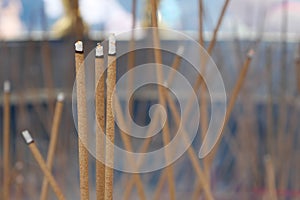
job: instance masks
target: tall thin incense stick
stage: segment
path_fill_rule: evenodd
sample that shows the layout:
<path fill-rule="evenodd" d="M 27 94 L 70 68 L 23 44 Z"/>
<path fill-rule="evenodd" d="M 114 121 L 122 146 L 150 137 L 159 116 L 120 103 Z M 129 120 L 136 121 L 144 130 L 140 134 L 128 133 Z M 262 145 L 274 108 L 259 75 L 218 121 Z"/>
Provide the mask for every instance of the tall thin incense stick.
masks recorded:
<path fill-rule="evenodd" d="M 274 168 L 273 163 L 270 156 L 268 154 L 264 159 L 265 164 L 266 178 L 266 184 L 268 191 L 267 195 L 268 197 L 267 199 L 277 200 L 276 189 L 275 176 L 275 172 Z"/>
<path fill-rule="evenodd" d="M 136 24 L 136 10 L 137 2 L 136 0 L 132 0 L 132 28 L 131 37 L 129 43 L 128 65 L 127 67 L 129 71 L 130 70 L 134 67 L 135 59 L 135 54 L 134 50 L 135 42 L 135 29 L 134 31 Z M 145 192 L 144 190 L 142 181 L 139 174 L 132 174 L 133 178 L 130 178 L 136 186 L 138 195 L 141 200 L 145 200 L 146 198 Z M 132 152 L 133 150 L 130 139 L 126 133 L 124 133 L 121 129 L 121 137 L 124 144 L 125 149 L 128 151 Z M 129 91 L 132 87 L 133 89 L 134 77 L 134 73 L 129 73 L 128 76 L 128 89 Z M 126 187 L 123 196 L 124 196 L 124 200 L 126 200 L 130 199 L 132 189 L 126 189 L 129 187 Z M 129 121 L 131 117 L 129 113 L 133 113 L 133 105 L 134 101 L 130 101 L 129 110 L 128 114 L 126 117 Z M 122 118 L 123 114 L 122 111 L 123 110 L 119 109 L 117 111 L 117 115 L 121 116 Z M 134 161 L 131 159 L 128 161 L 134 165 Z M 129 92 L 127 98 L 129 99 L 131 98 Z M 125 119 L 122 119 L 123 123 L 125 123 Z M 121 105 L 116 105 L 116 109 L 119 106 Z M 120 102 L 115 102 L 118 103 Z"/>
<path fill-rule="evenodd" d="M 239 93 L 243 85 L 246 78 L 247 73 L 253 57 L 255 52 L 253 51 L 255 50 L 251 49 L 248 52 L 247 57 L 240 72 L 236 83 L 234 87 L 226 110 L 225 119 L 222 127 L 220 130 L 220 137 L 222 135 L 226 125 L 228 122 L 232 112 Z M 210 164 L 210 166 L 216 153 L 219 145 L 220 143 L 220 139 L 219 139 L 210 155 L 206 156 L 209 161 Z"/>
<path fill-rule="evenodd" d="M 47 166 L 47 165 L 43 159 L 43 158 L 34 141 L 29 132 L 29 131 L 26 130 L 22 132 L 22 135 L 25 141 L 32 153 L 35 159 L 39 165 L 41 169 L 53 190 L 59 200 L 65 200 L 65 198 L 63 194 L 50 171 Z"/>
<path fill-rule="evenodd" d="M 182 57 L 184 51 L 184 47 L 183 46 L 179 46 L 179 47 L 173 61 L 172 65 L 172 69 L 175 69 L 169 73 L 168 78 L 166 82 L 167 87 L 168 86 L 171 85 L 174 79 L 176 73 L 180 65 Z M 160 177 L 159 181 L 158 181 L 156 189 L 154 193 L 154 199 L 158 199 L 161 191 L 162 191 L 162 187 L 165 185 L 163 184 L 167 177 L 165 172 L 164 171 Z"/>
<path fill-rule="evenodd" d="M 207 199 L 213 199 L 210 189 L 208 185 L 205 177 L 199 162 L 198 160 L 199 160 L 195 151 L 191 146 L 189 149 L 188 147 L 188 154 L 192 163 L 193 166 L 196 172 L 196 174 L 199 179 L 201 183 L 201 188 L 203 188 Z M 177 126 L 178 126 L 180 122 L 180 117 L 172 98 L 170 97 L 168 93 L 165 93 L 166 96 L 172 113 L 175 118 L 176 127 Z M 158 118 L 156 114 L 154 114 L 154 118 L 152 123 L 151 123 L 146 135 L 150 135 L 148 134 L 154 130 L 151 128 L 156 126 L 158 122 Z M 144 152 L 147 150 L 151 140 L 150 139 L 146 139 L 142 146 L 140 150 L 140 152 Z M 186 131 L 183 128 L 183 130 L 184 142 L 188 142 L 188 140 L 185 135 L 187 135 Z M 134 181 L 130 181 L 127 188 L 131 190 Z M 172 80 L 171 75 L 173 74 L 169 74 L 168 80 Z M 138 160 L 138 166 L 141 164 L 142 160 Z M 160 175 L 163 177 L 166 172 L 167 171 L 163 171 L 163 175 Z M 158 184 L 161 185 L 160 183 L 164 180 L 160 180 Z M 168 84 L 172 84 L 172 82 L 168 82 Z M 158 191 L 161 188 L 157 188 Z M 163 179 L 165 178 L 160 178 Z"/>
<path fill-rule="evenodd" d="M 55 108 L 54 116 L 52 124 L 51 135 L 50 143 L 49 146 L 48 150 L 47 159 L 46 163 L 49 170 L 51 171 L 53 164 L 53 163 L 55 152 L 57 141 L 59 130 L 60 123 L 61 121 L 61 117 L 63 109 L 64 94 L 63 93 L 59 93 L 57 97 L 57 102 Z M 48 184 L 49 184 L 46 178 L 44 176 L 40 198 L 40 200 L 45 200 L 47 199 L 48 191 Z"/>
<path fill-rule="evenodd" d="M 267 150 L 269 154 L 275 153 L 273 151 L 273 149 L 272 144 L 274 140 L 273 135 L 274 131 L 273 124 L 274 126 L 273 119 L 273 106 L 272 81 L 272 48 L 270 47 L 268 47 L 266 51 L 266 64 L 267 82 L 268 93 L 267 96 Z"/>
<path fill-rule="evenodd" d="M 204 11 L 203 4 L 203 0 L 199 0 L 199 7 L 198 5 L 199 9 L 198 11 L 199 13 L 199 41 L 200 45 L 204 48 L 204 44 L 205 46 L 204 41 L 203 32 L 205 31 L 203 31 Z"/>
<path fill-rule="evenodd" d="M 53 73 L 51 63 L 51 50 L 49 45 L 49 41 L 45 40 L 46 41 L 42 41 L 41 49 L 43 66 L 43 81 L 44 81 L 47 93 L 48 103 L 48 110 L 49 115 L 44 116 L 47 117 L 47 128 L 51 129 L 50 128 L 51 124 L 51 120 L 49 116 L 52 116 L 53 114 L 54 106 L 54 102 L 52 98 L 53 95 L 54 97 L 54 92 Z"/>
<path fill-rule="evenodd" d="M 103 46 L 97 44 L 95 55 L 95 88 L 96 94 L 95 92 L 96 125 L 96 163 L 96 200 L 104 200 L 105 184 L 105 165 L 98 159 L 104 159 L 105 143 L 101 134 L 104 134 L 105 126 L 105 89 L 104 70 L 104 61 Z"/>
<path fill-rule="evenodd" d="M 4 85 L 4 98 L 3 102 L 4 106 L 3 127 L 3 176 L 3 200 L 9 200 L 10 198 L 10 82 L 5 80 Z"/>
<path fill-rule="evenodd" d="M 143 186 L 140 176 L 140 174 L 136 173 L 135 172 L 132 176 L 134 177 L 131 179 L 136 184 L 137 190 L 139 197 L 141 200 L 145 200 L 146 198 L 145 192 Z M 120 103 L 117 98 L 117 100 L 114 101 L 114 103 L 116 111 L 116 116 L 119 122 L 121 127 L 125 127 L 126 125 L 126 123 L 124 117 L 123 118 L 124 115 L 122 111 Z M 121 130 L 121 137 L 125 147 L 126 151 L 133 152 L 133 150 L 129 136 Z M 126 189 L 124 193 L 123 194 L 124 200 L 126 200 L 130 199 L 131 190 Z M 135 165 L 135 161 L 129 155 L 128 159 L 128 163 L 133 167 L 137 167 Z"/>
<path fill-rule="evenodd" d="M 213 199 L 209 187 L 208 188 L 206 179 L 203 174 L 202 169 L 198 161 L 197 162 L 198 159 L 196 154 L 193 148 L 189 147 L 191 148 L 188 148 L 188 154 L 196 171 L 196 173 L 200 180 L 202 184 L 202 188 L 204 188 L 205 193 L 208 199 Z M 213 37 L 209 45 L 208 52 L 210 54 L 211 54 L 213 49 L 214 49 L 216 41 L 218 31 L 223 20 L 225 12 L 228 6 L 230 0 L 226 0 L 225 4 L 223 6 L 221 14 L 218 20 L 217 26 L 216 27 L 214 31 Z M 196 92 L 200 86 L 202 82 L 202 78 L 201 75 L 199 75 L 193 87 Z M 144 152 L 147 150 L 149 145 L 151 141 L 152 140 L 146 139 L 144 143 L 142 144 L 141 151 Z M 157 26 L 157 21 L 154 15 L 155 14 L 152 14 L 153 20 L 152 18 L 153 24 Z M 154 124 L 158 123 L 158 116 L 153 118 L 153 125 L 154 127 Z M 170 106 L 176 107 L 174 102 L 171 100 L 167 102 L 169 102 Z M 188 106 L 186 110 L 186 114 L 188 114 L 192 106 Z M 128 188 L 132 189 L 131 188 L 133 184 L 133 180 L 128 184 Z M 173 113 L 173 116 L 175 112 L 175 114 L 179 115 L 178 111 L 176 109 Z M 203 62 L 203 65 L 206 65 L 206 62 Z M 150 127 L 148 131 L 151 131 Z M 156 3 L 153 4 L 156 5 Z"/>
<path fill-rule="evenodd" d="M 225 116 L 225 120 L 220 130 L 220 134 L 222 134 L 228 121 L 231 114 L 237 98 L 240 90 L 246 77 L 248 70 L 249 67 L 253 57 L 254 51 L 251 49 L 248 53 L 246 60 L 245 59 L 243 67 L 241 70 L 239 76 L 232 93 L 230 99 L 229 103 L 228 103 Z M 219 139 L 211 153 L 205 158 L 203 159 L 208 159 L 204 162 L 208 162 L 208 165 L 211 166 L 213 159 L 217 151 L 219 143 L 220 143 L 220 139 Z M 198 193 L 201 188 L 201 185 L 200 180 L 197 184 L 196 189 L 194 192 L 194 194 Z"/>
<path fill-rule="evenodd" d="M 109 38 L 109 47 L 108 58 L 107 81 L 107 93 L 106 116 L 106 147 L 105 158 L 106 162 L 105 173 L 105 200 L 112 200 L 113 198 L 113 182 L 114 172 L 112 166 L 113 168 L 114 162 L 114 146 L 110 144 L 110 143 L 114 144 L 115 124 L 114 125 L 113 107 L 112 96 L 113 92 L 116 82 L 116 39 L 114 35 L 112 34 Z"/>
<path fill-rule="evenodd" d="M 207 100 L 207 91 L 206 86 L 205 84 L 201 84 L 200 89 L 200 113 L 201 119 L 200 117 L 201 132 L 202 140 L 203 140 L 206 134 L 206 132 L 208 128 L 208 119 Z M 203 10 L 204 12 L 203 4 L 203 0 L 199 0 L 199 41 L 200 45 L 204 48 L 205 47 L 203 33 L 203 15 L 204 17 Z M 200 51 L 200 66 L 201 72 L 203 77 L 205 77 L 206 71 L 206 64 L 202 61 L 204 61 L 202 50 L 201 48 Z M 209 186 L 210 184 L 210 178 L 209 180 L 210 169 L 207 162 L 206 163 L 204 159 L 203 163 L 204 171 L 207 178 L 208 184 Z"/>
<path fill-rule="evenodd" d="M 75 54 L 76 76 L 77 98 L 78 123 L 78 147 L 80 178 L 80 192 L 81 200 L 89 200 L 89 177 L 88 166 L 89 168 L 88 159 L 88 151 L 85 146 L 87 144 L 88 138 L 87 116 L 85 82 L 84 54 L 82 41 L 75 42 Z"/>
<path fill-rule="evenodd" d="M 224 14 L 228 6 L 230 0 L 227 0 L 223 6 L 221 15 L 219 17 L 217 25 L 214 32 L 215 32 L 211 41 L 209 45 L 210 47 L 208 50 L 209 55 L 211 54 L 213 49 L 214 49 L 215 45 L 215 41 L 217 36 L 217 33 L 223 20 L 224 16 Z M 203 76 L 199 75 L 193 87 L 196 92 L 199 88 L 202 82 L 202 77 Z M 141 150 L 144 150 L 141 152 L 145 152 L 148 148 L 149 144 L 151 141 L 146 139 L 144 143 L 142 145 Z M 154 117 L 153 122 L 154 123 L 150 123 L 154 125 L 154 124 L 156 125 L 158 118 L 157 120 L 158 115 L 157 117 Z M 186 114 L 188 114 L 190 112 L 191 106 L 188 106 L 186 109 Z M 172 101 L 168 102 L 171 103 L 175 105 L 176 104 Z M 177 114 L 179 113 L 176 110 Z M 193 104 L 189 104 L 187 105 L 191 105 Z M 203 63 L 206 64 L 206 62 Z M 154 19 L 155 21 L 155 18 Z"/>
<path fill-rule="evenodd" d="M 152 0 L 152 6 L 151 13 L 152 21 L 153 25 L 156 29 L 153 29 L 153 40 L 155 49 L 154 50 L 155 63 L 160 64 L 162 64 L 162 56 L 160 50 L 160 44 L 159 33 L 157 29 L 158 27 L 157 10 L 158 9 L 157 0 Z M 173 168 L 172 164 L 168 166 L 163 170 L 166 170 L 168 182 L 169 187 L 170 199 L 176 199 L 176 194 L 174 176 Z M 170 141 L 170 134 L 168 122 L 167 120 L 162 129 L 162 135 L 164 146 L 166 146 Z M 164 97 L 164 93 L 165 93 L 162 87 L 158 87 L 158 96 L 159 104 L 164 107 L 166 108 L 167 105 Z M 163 73 L 160 67 L 158 67 L 156 71 L 157 81 L 162 83 L 163 79 Z M 165 153 L 166 162 L 168 162 L 171 153 L 167 148 L 164 153 Z"/>
<path fill-rule="evenodd" d="M 208 54 L 210 54 L 211 56 L 211 54 L 216 42 L 218 32 L 221 25 L 223 21 L 224 17 L 225 14 L 229 4 L 230 0 L 225 0 L 225 2 L 222 8 L 220 16 L 219 16 L 217 24 L 214 30 L 212 39 L 207 49 Z"/>

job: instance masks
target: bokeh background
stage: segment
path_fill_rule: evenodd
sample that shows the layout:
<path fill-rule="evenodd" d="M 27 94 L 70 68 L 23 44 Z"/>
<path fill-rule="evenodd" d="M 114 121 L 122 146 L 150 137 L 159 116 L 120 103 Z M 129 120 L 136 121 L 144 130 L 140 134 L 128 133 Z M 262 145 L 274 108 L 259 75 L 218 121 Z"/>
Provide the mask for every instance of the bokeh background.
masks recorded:
<path fill-rule="evenodd" d="M 231 0 L 217 34 L 216 44 L 211 54 L 222 75 L 229 99 L 250 48 L 254 48 L 255 54 L 231 116 L 225 130 L 215 159 L 209 169 L 209 183 L 214 199 L 300 199 L 300 151 L 299 122 L 300 62 L 300 0 Z M 77 146 L 77 134 L 72 116 L 72 100 L 71 95 L 75 77 L 74 42 L 79 39 L 83 39 L 86 53 L 92 50 L 98 42 L 103 41 L 111 33 L 119 34 L 135 28 L 151 26 L 151 0 L 137 0 L 133 15 L 133 0 L 0 0 L 0 85 L 7 79 L 11 82 L 12 89 L 11 100 L 10 150 L 11 154 L 11 176 L 10 187 L 11 199 L 38 199 L 40 192 L 43 175 L 20 135 L 21 130 L 30 129 L 44 158 L 46 158 L 56 97 L 59 92 L 64 92 L 66 97 L 59 134 L 54 165 L 52 172 L 64 193 L 67 199 L 79 199 L 79 180 Z M 203 0 L 203 12 L 199 10 L 199 0 L 160 0 L 158 10 L 159 27 L 181 31 L 199 42 L 199 12 L 203 15 L 204 48 L 208 47 L 213 37 L 215 28 L 225 1 L 221 0 Z M 185 154 L 173 164 L 177 199 L 205 199 L 188 156 Z M 148 92 L 154 88 L 146 88 L 143 94 L 135 98 L 133 118 L 141 124 L 146 124 L 150 121 L 147 113 L 149 107 L 157 102 L 157 93 L 152 93 L 150 100 Z M 163 170 L 140 175 L 148 198 L 152 200 Z M 132 174 L 115 171 L 114 199 L 123 199 L 123 193 Z M 90 189 L 91 199 L 95 199 L 95 159 L 90 156 Z M 265 159 L 268 154 L 272 161 L 274 180 L 270 186 L 270 171 Z M 169 199 L 167 181 L 157 199 Z M 192 146 L 197 153 L 202 140 L 200 132 Z M 164 58 L 164 64 L 171 66 L 174 55 L 166 54 Z M 3 126 L 3 93 L 1 90 L 1 104 L 0 131 Z M 130 38 L 125 38 L 117 42 L 120 47 L 128 46 Z M 143 63 L 147 60 L 143 54 L 135 58 L 135 63 Z M 161 41 L 171 45 L 174 38 L 169 38 L 166 34 Z M 153 138 L 153 146 L 161 146 L 161 137 Z M 184 61 L 180 69 L 187 74 L 189 65 Z M 130 199 L 140 199 L 134 189 Z M 49 189 L 49 199 L 56 199 L 51 189 Z M 0 194 L 2 189 L 3 172 L 1 173 Z M 0 170 L 3 165 L 1 152 Z M 4 134 L 1 134 L 1 148 Z M 127 62 L 126 57 L 120 65 Z M 276 191 L 273 197 L 270 191 Z M 119 74 L 123 73 L 121 68 Z"/>

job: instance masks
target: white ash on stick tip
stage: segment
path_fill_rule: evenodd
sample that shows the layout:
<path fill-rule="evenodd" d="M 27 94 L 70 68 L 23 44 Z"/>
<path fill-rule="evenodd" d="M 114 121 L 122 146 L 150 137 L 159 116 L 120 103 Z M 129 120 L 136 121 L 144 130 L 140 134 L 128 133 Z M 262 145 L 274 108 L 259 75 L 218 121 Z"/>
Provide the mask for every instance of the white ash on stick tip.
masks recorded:
<path fill-rule="evenodd" d="M 65 97 L 64 93 L 62 92 L 60 92 L 57 96 L 57 101 L 61 102 L 64 101 Z"/>
<path fill-rule="evenodd" d="M 28 130 L 24 130 L 23 132 L 22 130 L 22 135 L 26 143 L 29 144 L 33 142 L 33 139 L 30 134 Z"/>
<path fill-rule="evenodd" d="M 253 58 L 253 57 L 255 53 L 256 52 L 252 49 L 250 49 L 247 54 L 248 58 Z"/>
<path fill-rule="evenodd" d="M 77 41 L 75 44 L 75 51 L 81 53 L 83 52 L 83 42 L 81 41 Z"/>
<path fill-rule="evenodd" d="M 178 47 L 177 51 L 177 55 L 182 56 L 184 52 L 184 46 L 182 45 Z"/>
<path fill-rule="evenodd" d="M 103 51 L 103 47 L 99 42 L 96 47 L 96 49 L 95 56 L 98 57 L 103 57 L 104 55 Z"/>
<path fill-rule="evenodd" d="M 11 86 L 9 81 L 5 81 L 4 84 L 4 92 L 10 92 L 11 88 Z"/>
<path fill-rule="evenodd" d="M 116 39 L 115 34 L 110 34 L 109 39 L 109 50 L 108 54 L 111 55 L 115 55 L 116 53 Z"/>

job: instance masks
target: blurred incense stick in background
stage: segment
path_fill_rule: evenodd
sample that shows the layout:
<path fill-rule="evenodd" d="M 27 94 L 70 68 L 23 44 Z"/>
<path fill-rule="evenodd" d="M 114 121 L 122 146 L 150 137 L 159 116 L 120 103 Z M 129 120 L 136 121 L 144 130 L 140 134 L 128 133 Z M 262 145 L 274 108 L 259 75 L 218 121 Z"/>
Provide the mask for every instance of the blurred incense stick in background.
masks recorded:
<path fill-rule="evenodd" d="M 154 58 L 156 65 L 161 64 L 162 64 L 162 57 L 160 45 L 160 38 L 158 29 L 158 5 L 157 0 L 151 0 L 152 4 L 151 13 L 152 24 L 154 28 L 152 34 L 153 34 L 154 52 Z M 169 188 L 170 198 L 172 200 L 176 199 L 175 181 L 174 176 L 174 172 L 172 164 L 167 166 L 164 170 L 166 170 L 167 175 L 167 179 Z M 162 139 L 165 147 L 170 141 L 170 131 L 169 126 L 167 121 L 163 126 L 162 131 Z M 162 87 L 158 87 L 158 101 L 161 106 L 166 107 L 166 103 L 164 95 L 164 91 Z M 159 82 L 163 82 L 163 77 L 164 77 L 162 69 L 158 66 L 156 71 L 157 81 Z M 165 149 L 165 157 L 167 164 L 169 160 L 172 152 L 169 152 L 168 149 Z M 161 116 L 159 121 L 163 120 L 162 119 Z"/>
<path fill-rule="evenodd" d="M 10 120 L 11 116 L 10 111 L 10 89 L 11 91 L 10 82 L 5 80 L 4 85 L 4 96 L 3 103 L 4 107 L 3 126 L 3 177 L 3 193 L 2 191 L 3 196 L 3 200 L 7 200 L 11 199 L 10 196 L 10 178 L 11 174 L 10 171 L 11 167 L 10 146 L 10 124 L 11 126 Z"/>
<path fill-rule="evenodd" d="M 64 200 L 65 198 L 54 178 L 47 166 L 47 165 L 43 159 L 42 156 L 29 132 L 29 131 L 26 130 L 22 132 L 22 135 L 25 141 L 32 153 L 34 157 L 39 165 L 41 169 L 56 195 L 59 200 Z"/>
<path fill-rule="evenodd" d="M 56 147 L 57 143 L 58 136 L 60 123 L 61 121 L 61 117 L 63 109 L 64 94 L 63 93 L 59 93 L 57 97 L 57 100 L 55 108 L 53 122 L 52 121 L 51 137 L 48 150 L 47 159 L 46 163 L 49 170 L 51 171 L 53 164 L 55 152 Z M 41 194 L 40 198 L 41 200 L 45 200 L 47 199 L 48 191 L 48 182 L 46 178 L 44 178 L 42 186 Z"/>
<path fill-rule="evenodd" d="M 0 79 L 4 85 L 4 92 L 0 94 L 2 139 L 0 168 L 2 172 L 0 186 L 1 199 L 80 199 L 84 200 L 145 199 L 300 199 L 299 123 L 300 55 L 297 21 L 300 17 L 300 3 L 295 1 L 254 2 L 249 0 L 212 2 L 200 0 L 192 2 L 178 1 L 149 0 L 142 2 L 136 0 L 83 2 L 68 0 L 63 0 L 61 9 L 54 1 L 44 0 L 42 4 L 20 1 L 19 6 L 13 1 L 6 1 L 0 5 L 0 24 Z M 209 154 L 201 160 L 198 155 L 199 148 L 206 148 L 205 138 L 213 116 L 212 107 L 222 105 L 226 106 L 225 121 L 215 133 L 221 136 Z M 207 84 L 217 78 L 218 74 L 209 73 L 215 64 L 222 78 L 228 100 L 225 104 L 221 98 L 213 99 Z M 178 73 L 183 76 L 194 89 L 199 110 L 193 109 L 193 99 L 184 88 L 175 94 L 171 87 L 183 86 L 177 78 Z M 14 20 L 21 18 L 24 30 L 18 30 L 20 37 L 7 39 L 2 36 L 15 25 Z M 163 85 L 147 84 L 131 92 L 137 82 L 150 80 L 152 76 Z M 157 67 L 154 72 L 149 66 L 145 74 L 136 73 L 134 69 L 149 63 Z M 169 165 L 144 173 L 138 171 L 163 162 Z M 165 109 L 167 118 L 164 124 L 160 110 L 152 111 L 152 106 L 158 104 Z M 179 133 L 181 138 L 172 151 L 161 149 L 174 142 Z M 144 155 L 161 150 L 161 158 L 152 157 L 150 161 Z M 147 138 L 133 134 L 136 125 L 146 128 L 140 134 Z M 172 156 L 177 154 L 182 145 L 188 145 L 182 155 L 174 160 Z M 25 145 L 19 132 L 28 128 L 35 134 L 35 143 L 28 131 L 21 132 L 27 145 Z M 190 128 L 194 123 L 198 126 L 192 142 Z M 200 66 L 193 66 L 189 58 L 196 59 Z M 192 44 L 200 45 L 200 51 L 195 51 Z M 199 111 L 200 120 L 191 116 Z M 129 79 L 121 85 L 116 84 L 124 78 Z M 75 43 L 75 60 L 73 43 L 79 39 L 83 40 Z M 171 68 L 169 73 L 161 65 Z M 181 99 L 185 102 L 185 108 L 181 107 Z M 123 155 L 119 150 L 133 154 Z M 162 130 L 156 130 L 161 124 Z M 112 31 L 117 35 L 109 35 Z"/>

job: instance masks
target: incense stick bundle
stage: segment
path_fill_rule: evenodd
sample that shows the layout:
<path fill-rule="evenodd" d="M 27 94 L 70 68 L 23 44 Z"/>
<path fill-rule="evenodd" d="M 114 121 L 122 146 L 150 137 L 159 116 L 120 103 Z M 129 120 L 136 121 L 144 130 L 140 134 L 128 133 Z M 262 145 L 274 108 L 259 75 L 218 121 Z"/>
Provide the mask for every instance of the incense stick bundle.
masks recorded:
<path fill-rule="evenodd" d="M 169 73 L 166 84 L 170 86 L 173 82 L 175 75 L 175 73 L 180 66 L 182 55 L 184 51 L 184 47 L 182 46 L 181 45 L 178 49 L 172 64 L 172 69 L 175 69 Z M 131 193 L 133 187 L 134 181 L 134 179 L 130 179 L 129 183 L 128 184 L 124 193 L 125 198 L 125 200 L 127 196 L 126 195 Z M 155 194 L 160 192 L 162 190 L 163 184 L 166 179 L 162 177 L 160 177 L 160 179 L 158 183 L 156 188 L 156 192 L 154 192 L 154 199 L 156 195 Z M 147 150 L 151 140 L 150 138 L 147 138 L 145 142 L 143 144 L 140 151 L 144 153 Z M 151 123 L 155 128 L 158 122 L 158 116 L 156 115 L 154 115 L 154 119 L 152 123 Z M 152 132 L 151 128 L 149 127 L 147 135 Z M 166 175 L 164 172 L 163 176 L 166 177 Z M 143 161 L 141 161 L 137 163 L 141 163 Z M 157 196 L 159 195 L 158 193 Z"/>
<path fill-rule="evenodd" d="M 110 142 L 114 145 L 115 123 L 114 125 L 113 107 L 112 96 L 116 81 L 116 39 L 114 35 L 112 34 L 109 38 L 109 45 L 108 60 L 107 79 L 106 84 L 107 82 L 107 94 L 106 117 L 106 147 L 105 158 L 106 162 L 105 173 L 105 200 L 112 200 L 113 198 L 113 179 L 114 175 L 113 168 L 110 168 L 113 166 L 114 162 L 114 146 L 109 144 Z"/>
<path fill-rule="evenodd" d="M 248 54 L 243 67 L 241 71 L 235 87 L 231 96 L 229 104 L 228 104 L 225 118 L 225 122 L 220 132 L 223 133 L 223 131 L 232 111 L 239 92 L 243 84 L 245 78 L 252 59 L 254 52 L 253 50 L 249 50 Z M 190 148 L 188 148 L 188 153 L 190 157 L 197 174 L 198 174 L 199 178 L 196 188 L 195 193 L 201 188 L 203 187 L 207 198 L 212 198 L 208 183 L 206 180 L 206 177 L 203 177 L 203 173 L 201 167 L 199 167 L 196 154 L 195 155 L 194 149 Z M 179 119 L 180 119 L 175 105 L 173 105 L 172 100 L 168 94 L 167 95 L 167 99 L 171 109 L 171 111 L 175 119 L 176 124 L 180 123 Z M 211 165 L 212 161 L 220 140 L 219 139 L 217 144 L 216 144 L 212 153 L 212 155 L 210 154 L 207 159 L 208 165 Z M 186 134 L 184 128 L 183 131 L 183 136 L 187 135 Z M 185 115 L 186 113 L 182 114 Z M 186 139 L 185 136 L 184 139 Z"/>
<path fill-rule="evenodd" d="M 97 200 L 103 200 L 104 198 L 105 186 L 105 165 L 98 159 L 103 158 L 104 158 L 104 153 L 105 143 L 102 136 L 101 135 L 105 129 L 105 83 L 103 74 L 104 70 L 104 60 L 103 47 L 99 44 L 98 43 L 96 48 L 95 67 L 95 86 L 96 90 L 95 97 L 96 121 L 96 177 L 96 194 Z"/>
<path fill-rule="evenodd" d="M 75 55 L 76 75 L 77 97 L 78 124 L 78 147 L 80 178 L 80 195 L 82 200 L 89 200 L 89 177 L 88 166 L 89 168 L 88 159 L 88 151 L 85 146 L 87 144 L 88 140 L 87 114 L 86 101 L 85 80 L 84 57 L 83 45 L 82 41 L 75 42 Z"/>
<path fill-rule="evenodd" d="M 196 171 L 196 173 L 202 183 L 202 188 L 203 186 L 206 196 L 207 194 L 207 198 L 212 199 L 212 197 L 209 186 L 208 187 L 206 179 L 203 175 L 202 169 L 198 161 L 197 162 L 198 159 L 195 152 L 193 148 L 189 147 L 191 148 L 188 148 L 188 154 Z M 221 14 L 219 17 L 218 22 L 214 31 L 213 37 L 209 45 L 208 52 L 209 56 L 211 54 L 213 49 L 214 49 L 216 42 L 217 34 L 224 17 L 225 11 L 227 10 L 230 0 L 226 0 L 224 4 L 222 9 Z M 156 4 L 155 0 L 151 0 L 153 5 L 152 10 L 152 26 L 156 27 L 158 26 L 156 12 L 157 7 Z M 202 83 L 202 79 L 201 75 L 199 75 L 193 87 L 195 91 L 197 91 Z M 147 150 L 151 140 L 145 140 L 141 148 L 143 153 Z M 155 30 L 154 33 L 154 42 L 156 42 L 156 47 L 157 49 L 159 45 L 157 41 L 158 41 L 158 35 Z M 167 95 L 167 99 L 170 106 L 176 107 L 174 102 L 170 98 L 168 94 Z M 156 54 L 156 60 L 161 60 L 160 53 Z M 131 189 L 133 184 L 133 180 L 129 184 L 128 188 Z M 186 110 L 186 114 L 188 114 L 191 108 L 192 107 L 188 107 Z M 155 117 L 152 124 L 156 124 L 157 122 L 157 117 Z M 176 114 L 179 115 L 177 110 L 175 109 L 173 113 L 174 116 Z M 206 62 L 204 62 L 203 65 L 206 65 Z"/>
<path fill-rule="evenodd" d="M 48 150 L 47 158 L 46 165 L 47 163 L 47 168 L 51 171 L 53 163 L 55 152 L 57 141 L 59 130 L 60 123 L 61 121 L 61 117 L 63 109 L 64 94 L 63 93 L 59 93 L 57 97 L 57 102 L 55 107 L 54 118 L 52 123 L 51 136 L 50 142 Z M 40 198 L 40 200 L 45 200 L 47 199 L 48 191 L 48 184 L 49 184 L 46 178 L 44 176 Z"/>
<path fill-rule="evenodd" d="M 35 159 L 39 165 L 41 169 L 53 190 L 59 200 L 65 200 L 65 198 L 54 178 L 47 166 L 47 165 L 43 159 L 43 158 L 34 141 L 29 132 L 29 131 L 26 130 L 22 132 L 22 135 L 26 143 L 30 149 Z"/>
<path fill-rule="evenodd" d="M 3 174 L 3 200 L 9 200 L 10 198 L 10 82 L 5 80 L 4 85 L 4 98 L 3 103 L 4 107 L 3 126 Z"/>

